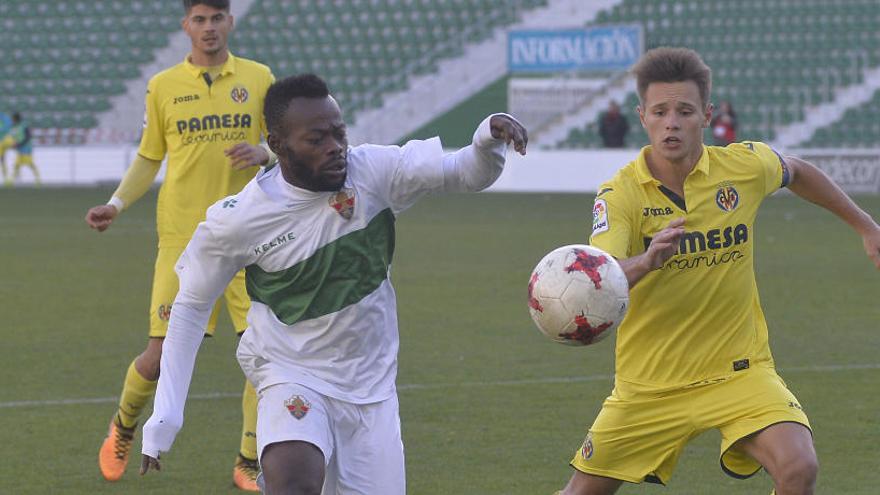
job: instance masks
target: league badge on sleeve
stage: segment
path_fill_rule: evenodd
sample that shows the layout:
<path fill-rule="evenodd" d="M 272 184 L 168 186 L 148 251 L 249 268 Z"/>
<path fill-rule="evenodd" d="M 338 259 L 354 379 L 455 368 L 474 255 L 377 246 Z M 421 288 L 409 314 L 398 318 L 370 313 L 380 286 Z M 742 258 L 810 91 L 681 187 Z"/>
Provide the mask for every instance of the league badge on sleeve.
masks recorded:
<path fill-rule="evenodd" d="M 609 230 L 608 208 L 605 199 L 596 199 L 593 208 L 593 218 L 592 233 L 593 235 Z"/>

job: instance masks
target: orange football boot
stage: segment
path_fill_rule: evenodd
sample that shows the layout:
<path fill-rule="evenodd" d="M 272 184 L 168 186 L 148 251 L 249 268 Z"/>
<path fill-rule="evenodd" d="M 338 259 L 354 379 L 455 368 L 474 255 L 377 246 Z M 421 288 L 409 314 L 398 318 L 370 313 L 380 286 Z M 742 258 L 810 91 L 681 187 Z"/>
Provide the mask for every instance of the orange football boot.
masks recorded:
<path fill-rule="evenodd" d="M 260 490 L 257 484 L 256 479 L 260 472 L 260 468 L 257 460 L 253 459 L 249 459 L 239 454 L 236 459 L 233 472 L 233 480 L 236 487 L 240 490 L 254 492 L 259 492 Z"/>
<path fill-rule="evenodd" d="M 99 467 L 104 478 L 109 481 L 116 481 L 120 479 L 124 473 L 127 464 L 136 425 L 130 428 L 125 428 L 117 423 L 117 419 L 115 416 L 110 425 L 108 434 L 103 443 L 99 452 Z"/>

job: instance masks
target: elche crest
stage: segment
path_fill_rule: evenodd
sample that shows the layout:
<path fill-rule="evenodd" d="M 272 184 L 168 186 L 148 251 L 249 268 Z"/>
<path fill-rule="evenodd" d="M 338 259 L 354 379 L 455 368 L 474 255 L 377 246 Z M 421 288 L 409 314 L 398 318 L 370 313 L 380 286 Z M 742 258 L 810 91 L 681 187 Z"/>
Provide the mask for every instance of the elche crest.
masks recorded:
<path fill-rule="evenodd" d="M 601 341 L 616 330 L 626 313 L 628 306 L 628 284 L 625 273 L 613 257 L 596 247 L 585 245 L 567 245 L 551 251 L 537 264 L 530 277 L 528 285 L 528 305 L 530 314 L 538 329 L 550 339 L 560 343 L 579 346 L 592 344 Z"/>

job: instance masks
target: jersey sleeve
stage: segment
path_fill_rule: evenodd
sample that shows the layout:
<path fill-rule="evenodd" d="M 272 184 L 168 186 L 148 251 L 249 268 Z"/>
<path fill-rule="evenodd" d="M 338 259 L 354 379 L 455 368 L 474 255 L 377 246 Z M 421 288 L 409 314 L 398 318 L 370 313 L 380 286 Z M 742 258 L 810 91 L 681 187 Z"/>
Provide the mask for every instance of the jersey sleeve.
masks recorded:
<path fill-rule="evenodd" d="M 164 134 L 164 121 L 162 117 L 159 102 L 156 79 L 154 78 L 149 81 L 145 98 L 145 111 L 143 127 L 143 132 L 138 152 L 142 156 L 148 159 L 161 162 L 164 158 L 167 150 Z"/>
<path fill-rule="evenodd" d="M 764 192 L 765 196 L 769 195 L 781 188 L 787 186 L 789 181 L 789 175 L 787 166 L 783 157 L 774 149 L 765 143 L 759 142 L 746 142 L 745 145 L 749 146 L 756 155 L 757 155 L 764 180 Z"/>
<path fill-rule="evenodd" d="M 174 267 L 180 281 L 180 288 L 173 304 L 167 335 L 163 344 L 160 375 L 154 402 L 153 414 L 144 426 L 142 452 L 155 458 L 162 452 L 169 451 L 177 434 L 183 424 L 184 406 L 194 368 L 196 356 L 214 303 L 223 292 L 237 271 L 242 268 L 234 256 L 228 254 L 236 252 L 229 242 L 216 238 L 207 220 L 200 224 L 183 254 Z"/>
<path fill-rule="evenodd" d="M 400 147 L 391 169 L 388 193 L 392 210 L 396 214 L 409 208 L 420 198 L 432 190 L 440 189 L 443 183 L 442 166 L 443 151 L 439 137 L 426 140 L 413 140 Z"/>
<path fill-rule="evenodd" d="M 623 259 L 633 256 L 630 242 L 633 226 L 631 217 L 628 213 L 622 192 L 612 183 L 606 183 L 601 185 L 593 205 L 593 215 L 592 232 L 590 236 L 590 244 L 603 250 L 618 259 Z"/>
<path fill-rule="evenodd" d="M 395 214 L 413 205 L 418 198 L 429 192 L 474 192 L 484 189 L 494 183 L 500 175 L 504 167 L 507 145 L 503 139 L 497 139 L 492 136 L 490 126 L 491 114 L 476 129 L 471 144 L 454 152 L 444 154 L 440 140 L 436 137 L 425 141 L 410 141 L 400 149 L 400 158 L 392 175 L 390 195 Z"/>

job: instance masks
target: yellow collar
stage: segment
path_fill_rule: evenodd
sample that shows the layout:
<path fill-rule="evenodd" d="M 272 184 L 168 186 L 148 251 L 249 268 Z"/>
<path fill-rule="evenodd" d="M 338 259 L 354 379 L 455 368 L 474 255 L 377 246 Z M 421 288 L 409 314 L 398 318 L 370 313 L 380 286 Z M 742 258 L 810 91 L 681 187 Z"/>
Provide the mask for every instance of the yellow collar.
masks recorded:
<path fill-rule="evenodd" d="M 206 67 L 194 65 L 190 60 L 190 55 L 187 55 L 183 63 L 186 70 L 195 78 L 202 77 L 202 73 L 206 72 Z M 235 73 L 236 63 L 236 59 L 230 51 L 227 59 L 223 64 L 220 70 L 220 76 L 230 75 Z"/>
<path fill-rule="evenodd" d="M 651 152 L 652 146 L 648 145 L 642 148 L 636 159 L 635 173 L 637 179 L 640 184 L 651 182 L 659 182 L 651 173 L 647 163 L 646 156 Z M 709 171 L 709 159 L 707 146 L 703 145 L 703 150 L 698 162 L 689 175 L 693 174 L 694 172 L 699 171 L 708 177 Z"/>

